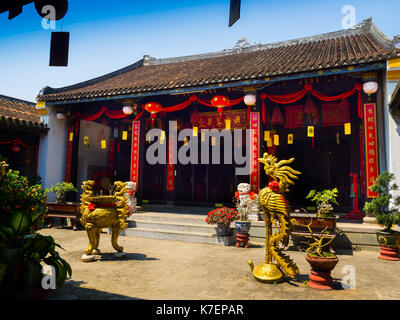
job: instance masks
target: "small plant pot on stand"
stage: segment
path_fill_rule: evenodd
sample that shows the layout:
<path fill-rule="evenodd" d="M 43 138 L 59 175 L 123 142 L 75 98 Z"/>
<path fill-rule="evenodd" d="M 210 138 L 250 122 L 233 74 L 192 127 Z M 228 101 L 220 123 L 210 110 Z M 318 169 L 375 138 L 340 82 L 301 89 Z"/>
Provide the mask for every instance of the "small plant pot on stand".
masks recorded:
<path fill-rule="evenodd" d="M 378 258 L 383 260 L 392 261 L 398 261 L 400 260 L 399 255 L 400 237 L 400 233 L 398 232 L 391 232 L 377 231 L 376 236 L 377 234 L 377 240 L 380 245 L 380 254 Z"/>
<path fill-rule="evenodd" d="M 333 289 L 332 285 L 333 281 L 331 276 L 331 272 L 339 261 L 336 256 L 332 257 L 319 257 L 308 255 L 307 254 L 306 259 L 312 268 L 309 277 L 308 286 L 315 289 L 328 290 Z"/>

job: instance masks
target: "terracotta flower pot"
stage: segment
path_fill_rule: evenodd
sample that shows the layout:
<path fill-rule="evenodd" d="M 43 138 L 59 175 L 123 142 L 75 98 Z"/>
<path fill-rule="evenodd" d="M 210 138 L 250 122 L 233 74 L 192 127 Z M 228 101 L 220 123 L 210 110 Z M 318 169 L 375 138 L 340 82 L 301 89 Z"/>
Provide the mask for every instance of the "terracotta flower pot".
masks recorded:
<path fill-rule="evenodd" d="M 381 259 L 389 261 L 398 261 L 400 260 L 399 256 L 400 238 L 400 233 L 398 232 L 391 232 L 377 231 L 377 240 L 380 245 L 380 254 L 378 258 Z"/>
<path fill-rule="evenodd" d="M 334 257 L 315 257 L 307 254 L 306 259 L 310 265 L 312 269 L 309 276 L 309 281 L 308 283 L 309 287 L 317 289 L 328 290 L 332 289 L 332 283 L 333 281 L 331 276 L 331 272 L 337 264 L 339 260 L 336 256 Z"/>

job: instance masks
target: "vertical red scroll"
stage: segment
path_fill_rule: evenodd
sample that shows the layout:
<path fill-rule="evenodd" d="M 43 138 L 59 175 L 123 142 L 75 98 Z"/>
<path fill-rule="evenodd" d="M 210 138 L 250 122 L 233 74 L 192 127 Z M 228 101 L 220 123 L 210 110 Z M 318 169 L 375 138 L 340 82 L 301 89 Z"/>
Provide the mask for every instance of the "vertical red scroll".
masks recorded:
<path fill-rule="evenodd" d="M 376 116 L 376 103 L 368 103 L 364 105 L 364 121 L 365 143 L 365 150 L 366 174 L 367 198 L 374 198 L 378 196 L 378 195 L 370 190 L 370 187 L 373 185 L 379 174 L 378 157 L 377 139 Z"/>
<path fill-rule="evenodd" d="M 108 176 L 111 178 L 115 177 L 114 176 L 114 165 L 115 145 L 115 141 L 112 139 L 111 138 L 109 145 L 108 163 Z"/>
<path fill-rule="evenodd" d="M 65 174 L 64 181 L 67 182 L 71 182 L 71 178 L 72 160 L 73 143 L 74 135 L 74 126 L 69 126 L 67 132 L 67 140 L 66 155 Z"/>
<path fill-rule="evenodd" d="M 359 134 L 360 154 L 360 185 L 361 195 L 364 196 L 365 194 L 366 185 L 365 180 L 365 154 L 364 135 L 363 130 L 361 126 L 360 125 Z"/>
<path fill-rule="evenodd" d="M 131 156 L 131 160 L 130 181 L 131 181 L 135 183 L 136 187 L 135 191 L 139 190 L 138 189 L 138 185 L 139 179 L 138 181 L 139 171 L 139 161 L 140 139 L 140 121 L 133 121 L 132 124 L 132 135 Z"/>
<path fill-rule="evenodd" d="M 175 168 L 174 170 L 175 157 L 173 137 L 169 137 L 168 146 L 168 150 L 167 159 L 168 157 L 167 166 L 167 183 L 166 187 L 167 191 L 174 191 L 174 184 Z"/>
<path fill-rule="evenodd" d="M 250 179 L 251 191 L 255 192 L 259 192 L 260 180 L 260 173 L 259 175 L 260 164 L 258 160 L 260 157 L 260 116 L 259 112 L 252 112 L 250 115 L 250 127 L 251 131 L 250 138 Z"/>

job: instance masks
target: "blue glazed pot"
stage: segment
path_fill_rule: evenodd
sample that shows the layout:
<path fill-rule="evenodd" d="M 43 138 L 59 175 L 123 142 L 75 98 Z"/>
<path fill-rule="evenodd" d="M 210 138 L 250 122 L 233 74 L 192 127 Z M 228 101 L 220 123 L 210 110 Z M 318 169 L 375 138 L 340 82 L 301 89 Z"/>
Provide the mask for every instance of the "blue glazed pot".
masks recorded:
<path fill-rule="evenodd" d="M 216 233 L 218 236 L 228 236 L 230 233 L 230 224 L 219 224 L 218 222 L 217 226 Z"/>
<path fill-rule="evenodd" d="M 238 233 L 245 234 L 249 233 L 249 231 L 251 227 L 251 222 L 249 221 L 236 221 L 235 223 L 235 227 Z"/>

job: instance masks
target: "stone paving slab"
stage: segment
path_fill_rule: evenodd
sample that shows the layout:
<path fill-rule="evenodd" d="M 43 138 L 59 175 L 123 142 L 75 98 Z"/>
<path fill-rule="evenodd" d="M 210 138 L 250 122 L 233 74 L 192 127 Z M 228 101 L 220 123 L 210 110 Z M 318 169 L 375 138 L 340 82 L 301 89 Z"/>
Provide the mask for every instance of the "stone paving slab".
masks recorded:
<path fill-rule="evenodd" d="M 253 243 L 249 249 L 216 245 L 132 237 L 119 237 L 119 244 L 123 246 L 127 256 L 120 261 L 114 257 L 109 234 L 102 233 L 99 247 L 103 253 L 95 262 L 83 263 L 81 257 L 88 244 L 86 233 L 82 230 L 74 231 L 68 228 L 41 229 L 40 233 L 52 236 L 65 250 L 58 249 L 60 255 L 70 263 L 73 272 L 72 278 L 67 280 L 63 287 L 51 294 L 48 298 L 58 300 L 98 299 L 205 300 L 274 300 L 279 299 L 302 300 L 400 299 L 400 262 L 393 262 L 378 260 L 376 252 L 363 251 L 359 252 L 345 251 L 338 252 L 339 262 L 332 274 L 336 284 L 336 290 L 322 291 L 307 287 L 302 281 L 307 280 L 310 268 L 305 259 L 305 252 L 287 251 L 297 264 L 301 273 L 296 280 L 274 285 L 257 282 L 254 278 L 247 263 L 250 259 L 257 265 L 263 262 L 265 251 L 264 246 Z M 340 272 L 345 265 L 355 266 L 356 274 L 356 289 L 343 289 L 340 284 L 345 274 Z"/>

